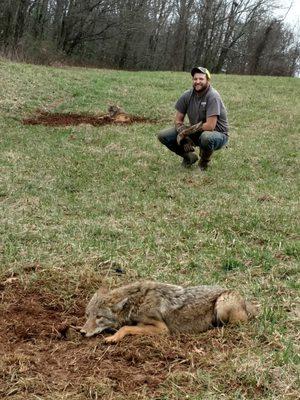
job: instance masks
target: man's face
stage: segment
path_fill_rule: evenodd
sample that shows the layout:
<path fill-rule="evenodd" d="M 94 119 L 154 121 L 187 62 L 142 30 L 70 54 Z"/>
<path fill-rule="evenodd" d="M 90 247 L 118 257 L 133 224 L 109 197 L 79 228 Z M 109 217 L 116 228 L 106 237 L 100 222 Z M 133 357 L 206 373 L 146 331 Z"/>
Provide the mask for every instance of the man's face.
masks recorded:
<path fill-rule="evenodd" d="M 204 90 L 208 87 L 209 83 L 206 74 L 200 73 L 195 73 L 192 79 L 193 79 L 193 86 L 196 92 L 200 92 Z"/>

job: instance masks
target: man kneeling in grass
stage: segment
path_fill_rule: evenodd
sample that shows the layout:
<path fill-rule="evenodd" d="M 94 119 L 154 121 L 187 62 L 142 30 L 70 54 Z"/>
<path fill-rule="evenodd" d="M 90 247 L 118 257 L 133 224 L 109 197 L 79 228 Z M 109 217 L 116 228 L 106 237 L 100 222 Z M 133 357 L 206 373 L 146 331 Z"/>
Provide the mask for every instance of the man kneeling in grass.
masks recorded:
<path fill-rule="evenodd" d="M 175 123 L 175 127 L 171 128 L 165 129 L 158 134 L 159 141 L 171 150 L 183 158 L 182 165 L 188 167 L 195 163 L 199 159 L 195 151 L 195 146 L 200 147 L 200 159 L 199 164 L 200 170 L 206 170 L 209 162 L 214 151 L 223 147 L 228 142 L 228 122 L 226 109 L 219 94 L 211 85 L 211 77 L 210 73 L 206 68 L 200 67 L 194 67 L 191 72 L 193 85 L 192 89 L 184 92 L 175 105 L 176 110 Z M 184 120 L 187 113 L 191 127 L 184 126 Z"/>

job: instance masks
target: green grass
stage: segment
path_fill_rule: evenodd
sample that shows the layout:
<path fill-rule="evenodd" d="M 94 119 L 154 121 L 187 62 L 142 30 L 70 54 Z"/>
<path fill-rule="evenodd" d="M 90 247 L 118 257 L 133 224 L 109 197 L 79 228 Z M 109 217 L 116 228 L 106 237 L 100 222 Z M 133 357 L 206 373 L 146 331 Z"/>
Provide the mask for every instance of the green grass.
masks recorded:
<path fill-rule="evenodd" d="M 241 376 L 245 386 L 254 387 L 258 382 L 265 385 L 267 391 L 253 392 L 249 398 L 275 399 L 294 398 L 297 372 L 296 345 L 297 328 L 291 315 L 297 306 L 299 263 L 299 180 L 300 80 L 293 78 L 255 77 L 219 75 L 213 77 L 213 86 L 220 92 L 229 112 L 231 131 L 229 147 L 214 154 L 210 169 L 204 176 L 195 168 L 185 170 L 180 167 L 180 160 L 159 144 L 155 136 L 159 130 L 172 124 L 175 102 L 181 93 L 191 85 L 190 74 L 169 72 L 129 72 L 76 68 L 52 68 L 10 63 L 2 60 L 0 64 L 0 117 L 1 181 L 0 192 L 1 220 L 0 269 L 2 277 L 14 273 L 25 274 L 24 267 L 38 262 L 50 277 L 52 268 L 59 268 L 64 276 L 75 281 L 84 273 L 98 274 L 98 266 L 106 262 L 119 266 L 127 272 L 127 279 L 142 277 L 182 284 L 219 284 L 237 288 L 249 298 L 256 298 L 261 305 L 262 313 L 251 332 L 251 342 L 257 353 L 251 355 L 247 350 L 224 363 L 224 376 Z M 95 128 L 90 126 L 62 127 L 24 126 L 20 120 L 40 109 L 56 112 L 104 112 L 111 103 L 120 105 L 129 113 L 157 119 L 158 124 L 137 124 L 130 126 L 106 126 Z M 228 388 L 216 374 L 204 375 L 199 370 L 198 383 L 202 393 L 194 399 L 218 399 Z M 184 393 L 175 394 L 176 383 L 166 382 L 166 398 L 183 398 Z M 244 399 L 238 388 L 224 397 L 230 399 Z M 36 271 L 28 279 L 39 280 Z"/>

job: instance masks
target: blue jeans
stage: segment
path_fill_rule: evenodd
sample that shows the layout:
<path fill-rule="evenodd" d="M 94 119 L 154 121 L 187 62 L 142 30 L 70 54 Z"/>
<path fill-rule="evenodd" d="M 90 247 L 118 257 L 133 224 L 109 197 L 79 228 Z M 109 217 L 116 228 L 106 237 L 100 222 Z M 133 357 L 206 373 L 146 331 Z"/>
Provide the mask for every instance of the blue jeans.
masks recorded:
<path fill-rule="evenodd" d="M 214 131 L 205 131 L 201 132 L 197 132 L 188 136 L 194 141 L 195 146 L 199 146 L 201 150 L 214 151 L 220 149 L 227 144 L 228 140 L 228 136 L 220 132 Z M 175 127 L 165 129 L 159 132 L 157 136 L 160 142 L 172 151 L 179 155 L 183 157 L 184 153 L 183 147 L 177 144 L 177 132 Z"/>

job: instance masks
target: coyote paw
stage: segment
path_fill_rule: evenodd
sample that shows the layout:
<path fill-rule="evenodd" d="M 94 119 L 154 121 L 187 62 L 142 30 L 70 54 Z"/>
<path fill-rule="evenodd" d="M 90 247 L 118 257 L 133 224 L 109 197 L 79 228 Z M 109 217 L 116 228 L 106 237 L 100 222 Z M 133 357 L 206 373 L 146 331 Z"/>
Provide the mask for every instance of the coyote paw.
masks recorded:
<path fill-rule="evenodd" d="M 105 340 L 106 343 L 116 343 L 122 339 L 123 338 L 119 336 L 121 335 L 115 334 L 114 335 L 106 337 Z"/>

